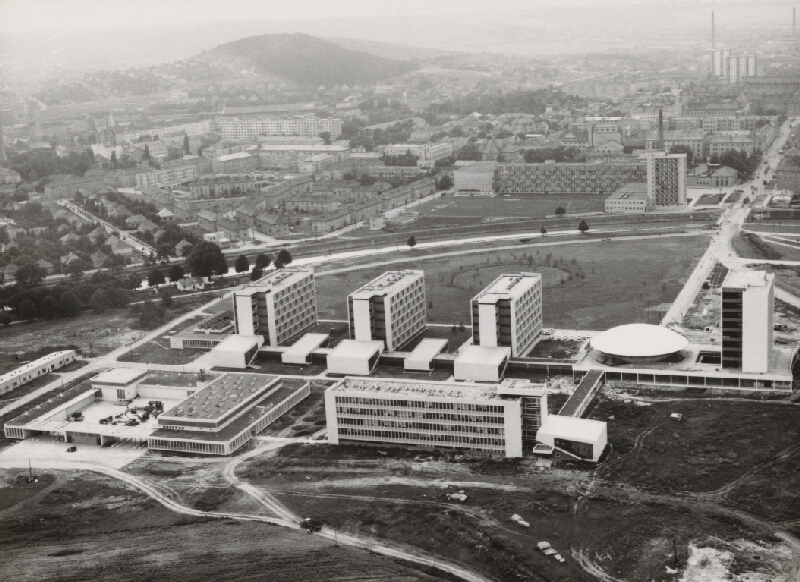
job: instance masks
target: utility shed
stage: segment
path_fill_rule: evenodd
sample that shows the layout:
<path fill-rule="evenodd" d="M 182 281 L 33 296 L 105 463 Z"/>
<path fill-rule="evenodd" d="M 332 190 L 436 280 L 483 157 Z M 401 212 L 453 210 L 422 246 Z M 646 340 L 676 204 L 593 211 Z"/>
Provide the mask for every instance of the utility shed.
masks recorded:
<path fill-rule="evenodd" d="M 488 347 L 471 345 L 467 347 L 456 359 L 454 365 L 454 376 L 456 380 L 469 380 L 481 382 L 499 382 L 503 378 L 511 351 L 511 347 Z"/>
<path fill-rule="evenodd" d="M 541 443 L 548 445 L 589 461 L 598 461 L 607 444 L 607 426 L 605 422 L 564 416 L 547 415 L 537 433 L 536 440 Z"/>
<path fill-rule="evenodd" d="M 443 339 L 427 338 L 422 340 L 416 348 L 404 359 L 404 369 L 408 371 L 431 371 L 433 358 L 444 350 L 447 346 L 449 340 Z"/>
<path fill-rule="evenodd" d="M 329 338 L 328 334 L 313 333 L 309 333 L 304 335 L 281 355 L 282 363 L 287 364 L 305 365 L 310 363 L 310 356 L 311 352 L 321 347 Z"/>
<path fill-rule="evenodd" d="M 263 336 L 250 336 L 234 334 L 229 336 L 210 351 L 208 358 L 214 367 L 233 368 L 245 369 L 249 363 L 253 358 L 264 341 Z"/>
<path fill-rule="evenodd" d="M 359 375 L 364 376 L 369 375 L 376 364 L 384 348 L 384 342 L 380 340 L 365 341 L 349 340 L 343 340 L 327 357 L 328 372 L 333 374 L 352 375 Z"/>

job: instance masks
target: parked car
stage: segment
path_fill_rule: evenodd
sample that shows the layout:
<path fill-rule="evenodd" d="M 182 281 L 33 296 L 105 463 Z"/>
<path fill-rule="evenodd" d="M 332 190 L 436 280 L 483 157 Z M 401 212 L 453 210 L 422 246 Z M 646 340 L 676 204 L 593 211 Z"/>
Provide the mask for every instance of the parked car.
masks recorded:
<path fill-rule="evenodd" d="M 66 451 L 66 452 L 71 453 L 78 451 L 76 446 L 70 446 Z"/>

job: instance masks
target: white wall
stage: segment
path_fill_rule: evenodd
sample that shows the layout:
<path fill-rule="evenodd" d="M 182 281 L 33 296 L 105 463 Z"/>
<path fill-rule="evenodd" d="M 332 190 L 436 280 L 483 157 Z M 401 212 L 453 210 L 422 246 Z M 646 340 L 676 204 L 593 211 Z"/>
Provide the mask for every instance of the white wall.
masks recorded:
<path fill-rule="evenodd" d="M 768 315 L 770 311 L 770 288 L 747 288 L 743 294 L 742 339 L 742 373 L 765 373 L 769 371 L 769 359 L 771 347 L 771 330 L 772 324 L 771 319 Z"/>
<path fill-rule="evenodd" d="M 336 412 L 335 393 L 329 389 L 325 393 L 325 404 L 326 418 L 328 442 L 332 444 L 338 444 L 338 424 Z"/>
<path fill-rule="evenodd" d="M 496 304 L 487 304 L 479 303 L 479 345 L 486 347 L 498 347 L 496 308 Z"/>
<path fill-rule="evenodd" d="M 521 422 L 521 405 L 519 400 L 515 401 L 506 401 L 504 404 L 504 429 L 505 437 L 506 457 L 515 458 L 523 456 Z"/>
<path fill-rule="evenodd" d="M 371 335 L 370 315 L 369 311 L 370 307 L 370 299 L 354 299 L 352 303 L 353 305 L 353 311 L 355 339 L 359 341 L 369 341 L 373 339 Z"/>

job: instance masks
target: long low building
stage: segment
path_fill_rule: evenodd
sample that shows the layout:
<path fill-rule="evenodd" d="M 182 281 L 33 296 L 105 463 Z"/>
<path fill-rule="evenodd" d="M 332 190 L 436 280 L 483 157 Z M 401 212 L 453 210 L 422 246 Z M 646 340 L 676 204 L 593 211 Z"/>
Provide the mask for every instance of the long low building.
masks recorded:
<path fill-rule="evenodd" d="M 496 165 L 493 184 L 495 192 L 502 194 L 610 194 L 626 184 L 636 182 L 647 182 L 647 166 L 644 162 L 621 163 L 596 163 L 592 162 L 578 163 L 559 162 L 530 164 L 518 163 L 500 163 Z"/>
<path fill-rule="evenodd" d="M 25 364 L 20 367 L 15 369 L 0 376 L 0 395 L 7 393 L 37 378 L 71 363 L 76 360 L 76 352 L 73 350 L 65 350 L 52 353 Z"/>

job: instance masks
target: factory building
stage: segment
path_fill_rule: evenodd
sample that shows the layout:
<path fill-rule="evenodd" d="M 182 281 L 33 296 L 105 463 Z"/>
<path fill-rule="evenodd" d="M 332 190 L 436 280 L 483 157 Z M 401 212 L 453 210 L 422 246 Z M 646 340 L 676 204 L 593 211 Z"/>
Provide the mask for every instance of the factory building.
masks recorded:
<path fill-rule="evenodd" d="M 722 341 L 722 368 L 727 369 L 738 369 L 746 373 L 765 373 L 769 372 L 770 356 L 773 345 L 774 279 L 774 275 L 763 271 L 753 272 L 744 272 L 730 271 L 722 285 L 722 304 L 721 319 Z"/>
<path fill-rule="evenodd" d="M 240 335 L 251 336 L 260 335 L 264 337 L 264 344 L 273 347 L 283 345 L 317 323 L 316 300 L 314 273 L 312 269 L 294 268 L 282 268 L 271 273 L 254 283 L 237 290 L 234 294 L 234 310 L 235 332 Z"/>
<path fill-rule="evenodd" d="M 388 351 L 398 350 L 426 329 L 426 320 L 425 284 L 423 271 L 408 270 L 406 271 L 387 271 L 348 296 L 348 317 L 350 329 L 350 338 L 359 341 L 383 340 Z"/>
<path fill-rule="evenodd" d="M 514 275 L 501 275 L 471 300 L 471 312 L 473 339 L 473 345 L 490 348 L 505 347 L 511 348 L 511 357 L 525 357 L 533 346 L 542 328 L 542 276 L 537 273 L 522 273 Z"/>

